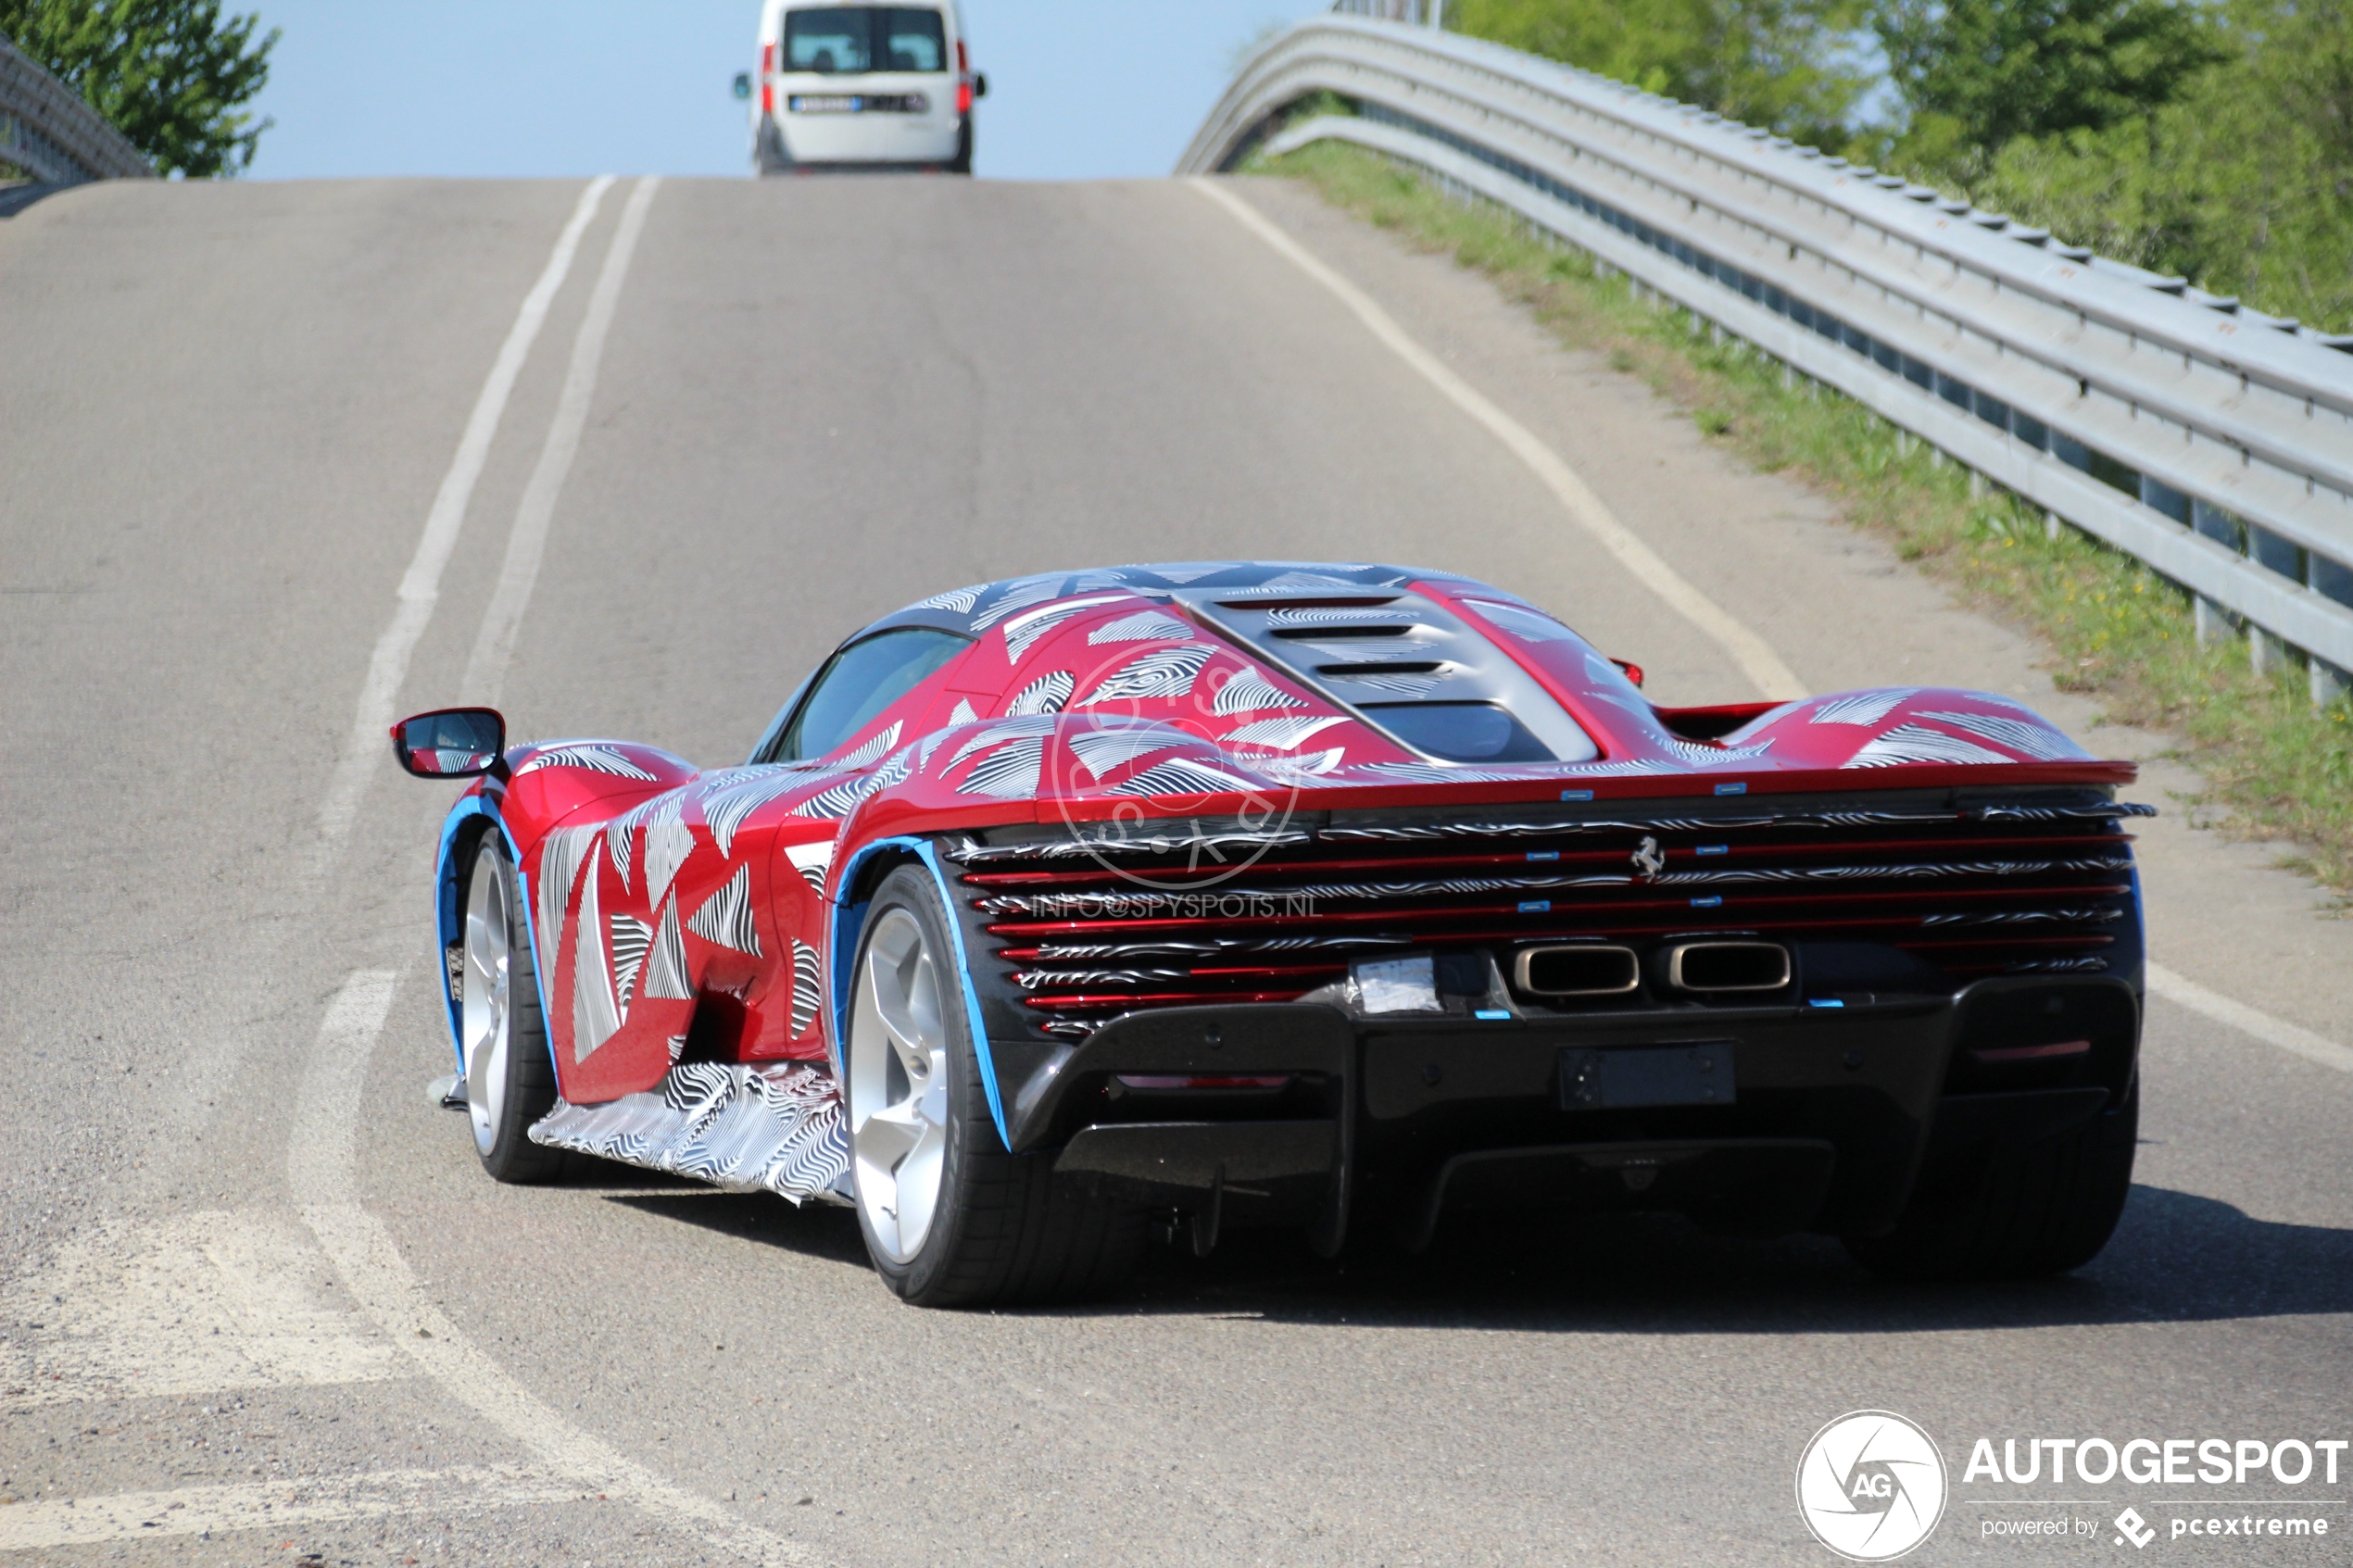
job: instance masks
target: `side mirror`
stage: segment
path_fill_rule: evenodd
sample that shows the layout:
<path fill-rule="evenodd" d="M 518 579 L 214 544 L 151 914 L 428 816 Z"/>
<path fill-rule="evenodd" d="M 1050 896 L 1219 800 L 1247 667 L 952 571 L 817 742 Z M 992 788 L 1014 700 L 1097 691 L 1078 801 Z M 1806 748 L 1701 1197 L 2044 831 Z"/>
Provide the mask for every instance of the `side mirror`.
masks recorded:
<path fill-rule="evenodd" d="M 1640 665 L 1619 659 L 1613 658 L 1609 660 L 1621 671 L 1634 686 L 1641 688 L 1644 683 L 1644 672 Z"/>
<path fill-rule="evenodd" d="M 739 101 L 747 101 L 751 97 L 752 82 L 749 72 L 739 72 L 734 77 L 732 86 L 733 96 Z"/>
<path fill-rule="evenodd" d="M 414 776 L 435 779 L 466 778 L 490 773 L 499 764 L 505 746 L 504 719 L 497 710 L 484 708 L 463 708 L 431 711 L 401 721 L 391 728 L 391 737 L 396 756 L 404 770 Z"/>
<path fill-rule="evenodd" d="M 975 73 L 973 80 L 973 94 L 975 100 L 984 98 L 988 94 L 988 81 L 985 73 Z"/>

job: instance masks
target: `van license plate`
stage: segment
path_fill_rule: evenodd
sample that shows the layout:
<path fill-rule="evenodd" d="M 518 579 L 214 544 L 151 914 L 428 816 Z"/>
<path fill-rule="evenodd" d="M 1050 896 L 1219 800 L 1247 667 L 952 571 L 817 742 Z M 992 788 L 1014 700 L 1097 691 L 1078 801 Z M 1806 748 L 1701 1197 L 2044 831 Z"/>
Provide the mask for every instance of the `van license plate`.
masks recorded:
<path fill-rule="evenodd" d="M 795 113 L 856 113 L 861 111 L 863 103 L 860 95 L 793 95 L 788 100 L 788 108 Z"/>
<path fill-rule="evenodd" d="M 1561 1101 L 1564 1109 L 1602 1109 L 1687 1105 L 1730 1105 L 1736 1100 L 1731 1041 L 1681 1044 L 1659 1047 L 1607 1049 L 1569 1048 L 1561 1057 Z"/>

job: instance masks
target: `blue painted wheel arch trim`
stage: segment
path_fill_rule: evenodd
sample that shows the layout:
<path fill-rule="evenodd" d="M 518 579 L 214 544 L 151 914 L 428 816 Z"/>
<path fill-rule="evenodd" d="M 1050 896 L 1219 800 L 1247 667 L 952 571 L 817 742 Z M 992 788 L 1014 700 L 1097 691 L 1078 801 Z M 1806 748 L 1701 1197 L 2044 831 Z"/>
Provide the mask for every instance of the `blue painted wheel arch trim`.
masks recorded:
<path fill-rule="evenodd" d="M 914 855 L 930 872 L 941 902 L 941 913 L 955 950 L 957 978 L 966 1010 L 968 1027 L 993 1120 L 1004 1147 L 1011 1149 L 1000 1088 L 962 928 L 943 867 L 930 841 L 902 836 L 879 839 L 861 847 L 840 871 L 836 885 L 843 890 L 854 886 L 861 868 L 876 854 L 889 849 Z M 829 1044 L 837 1082 L 846 1082 L 842 1054 L 846 1047 L 849 1001 L 859 941 L 870 899 L 833 905 L 828 967 L 834 1028 Z"/>
<path fill-rule="evenodd" d="M 522 855 L 492 800 L 480 793 L 470 793 L 458 801 L 446 818 L 438 845 L 436 876 L 436 926 L 439 935 L 435 955 L 436 979 L 449 1027 L 458 1073 L 465 1072 L 460 1001 L 450 994 L 446 956 L 449 943 L 462 939 L 463 910 L 459 907 L 459 869 L 454 852 L 458 837 L 470 818 L 484 818 L 499 834 L 511 864 L 516 867 L 517 885 L 543 1020 L 543 1037 L 549 1054 L 551 1073 L 555 1069 L 553 1031 L 544 1027 L 544 1021 L 550 1016 L 544 975 L 540 972 L 529 881 L 522 868 Z"/>

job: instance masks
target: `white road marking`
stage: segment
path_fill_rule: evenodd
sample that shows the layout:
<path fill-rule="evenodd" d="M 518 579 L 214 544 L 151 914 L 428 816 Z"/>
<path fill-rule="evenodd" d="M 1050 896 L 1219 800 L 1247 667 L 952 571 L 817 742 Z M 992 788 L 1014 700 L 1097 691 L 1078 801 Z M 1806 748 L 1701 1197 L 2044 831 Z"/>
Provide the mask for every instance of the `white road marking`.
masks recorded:
<path fill-rule="evenodd" d="M 2156 962 L 2146 964 L 2147 988 L 2161 997 L 2284 1050 L 2341 1072 L 2353 1073 L 2353 1049 L 2216 993 Z"/>
<path fill-rule="evenodd" d="M 1766 696 L 1780 700 L 1800 699 L 1809 694 L 1767 642 L 1693 587 L 1629 532 L 1556 454 L 1409 336 L 1377 303 L 1237 195 L 1207 177 L 1188 177 L 1192 184 L 1346 305 L 1375 335 L 1458 407 L 1489 429 L 1553 492 L 1575 519 L 1651 589 L 1726 649 Z M 2171 1000 L 2281 1048 L 2341 1071 L 2353 1072 L 2353 1049 L 2206 989 L 2159 964 L 2147 964 L 2148 988 Z"/>
<path fill-rule="evenodd" d="M 1778 701 L 1800 699 L 1810 693 L 1766 641 L 1678 572 L 1628 528 L 1571 468 L 1531 432 L 1471 386 L 1408 334 L 1380 306 L 1239 197 L 1207 177 L 1188 177 L 1190 182 L 1346 306 L 1388 347 L 1452 402 L 1494 434 L 1557 499 L 1567 512 L 1637 580 L 1726 651 L 1764 696 Z"/>
<path fill-rule="evenodd" d="M 417 1375 L 371 1320 L 329 1301 L 329 1270 L 298 1218 L 279 1210 L 193 1212 L 150 1222 L 108 1221 L 78 1234 L 46 1267 L 8 1288 L 4 1312 L 26 1327 L 0 1346 L 0 1411 L 73 1401 L 179 1396 L 231 1389 L 368 1381 Z"/>
<path fill-rule="evenodd" d="M 360 970 L 351 972 L 326 1009 L 299 1093 L 297 1111 L 288 1148 L 286 1176 L 296 1204 L 346 1202 L 352 1193 L 353 1143 L 359 1121 L 367 1064 L 388 1014 L 401 975 L 392 970 Z"/>
<path fill-rule="evenodd" d="M 554 1481 L 518 1468 L 505 1466 L 381 1472 L 333 1477 L 310 1476 L 11 1504 L 0 1510 L 0 1552 L 47 1549 L 199 1534 L 277 1529 L 377 1518 L 400 1512 L 470 1513 L 508 1506 L 574 1499 L 584 1495 L 581 1486 Z"/>
<path fill-rule="evenodd" d="M 538 460 L 521 499 L 498 581 L 459 686 L 465 703 L 496 705 L 520 624 L 535 583 L 554 508 L 575 457 L 592 404 L 601 356 L 627 271 L 660 178 L 648 177 L 638 180 L 625 205 L 575 339 L 560 398 Z"/>
<path fill-rule="evenodd" d="M 439 1310 L 418 1283 L 384 1224 L 354 1200 L 353 1148 L 370 1059 L 399 977 L 388 970 L 355 971 L 327 1010 L 299 1097 L 286 1171 L 303 1220 L 325 1250 L 345 1287 L 390 1338 L 453 1397 L 522 1444 L 552 1473 L 615 1500 L 625 1500 L 728 1553 L 758 1562 L 804 1563 L 813 1560 L 804 1547 L 737 1519 L 722 1505 L 665 1479 L 575 1425 L 514 1379 Z"/>
<path fill-rule="evenodd" d="M 346 835 L 368 784 L 388 746 L 386 736 L 413 651 L 433 613 L 441 576 L 463 527 L 465 513 L 514 384 L 612 177 L 600 175 L 585 189 L 541 275 L 525 298 L 491 369 L 426 521 L 417 549 L 398 587 L 396 610 L 374 646 L 354 719 L 333 773 L 318 819 L 322 858 L 331 861 Z"/>

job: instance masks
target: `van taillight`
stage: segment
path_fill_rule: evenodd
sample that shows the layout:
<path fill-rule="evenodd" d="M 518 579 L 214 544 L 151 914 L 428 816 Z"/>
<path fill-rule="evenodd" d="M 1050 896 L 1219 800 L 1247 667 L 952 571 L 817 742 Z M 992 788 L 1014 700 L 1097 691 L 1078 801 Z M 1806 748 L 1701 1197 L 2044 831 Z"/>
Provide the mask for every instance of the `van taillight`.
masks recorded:
<path fill-rule="evenodd" d="M 955 44 L 958 78 L 956 105 L 958 115 L 968 115 L 973 107 L 974 96 L 970 75 L 968 54 L 964 42 L 960 37 Z"/>
<path fill-rule="evenodd" d="M 761 113 L 773 116 L 775 107 L 774 79 L 778 55 L 778 44 L 771 43 L 761 45 Z"/>

